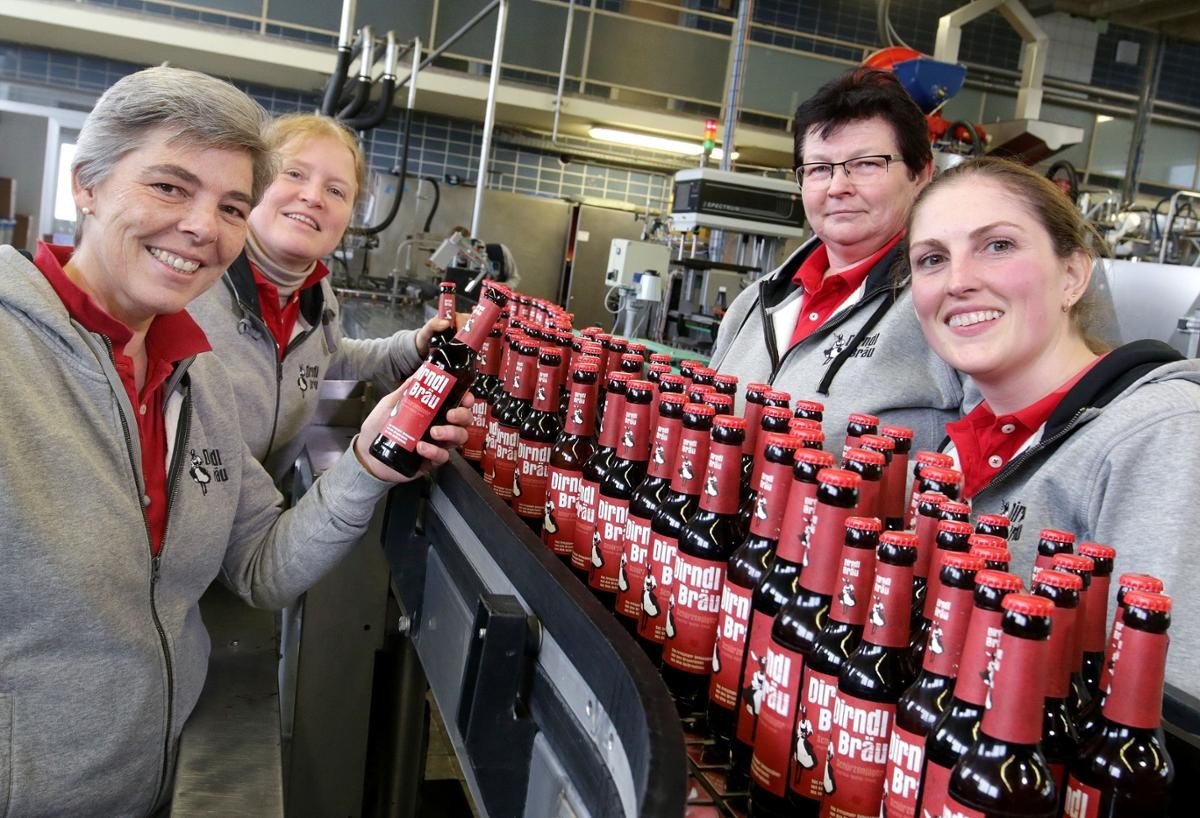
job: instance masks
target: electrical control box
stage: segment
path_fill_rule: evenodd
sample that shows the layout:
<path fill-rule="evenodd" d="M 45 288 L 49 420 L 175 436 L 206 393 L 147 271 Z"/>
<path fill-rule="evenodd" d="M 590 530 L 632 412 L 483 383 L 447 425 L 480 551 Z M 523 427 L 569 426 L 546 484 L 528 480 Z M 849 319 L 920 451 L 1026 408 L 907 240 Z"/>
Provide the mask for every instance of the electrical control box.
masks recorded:
<path fill-rule="evenodd" d="M 665 278 L 670 260 L 670 251 L 667 246 L 659 243 L 626 239 L 612 239 L 609 257 L 606 269 L 605 283 L 609 286 L 633 287 L 635 283 L 635 274 L 648 270 L 655 270 L 661 277 Z"/>
<path fill-rule="evenodd" d="M 703 227 L 757 235 L 787 238 L 805 238 L 803 207 L 799 190 L 793 181 L 705 168 L 679 170 L 674 176 L 675 186 L 671 217 L 672 227 L 677 230 L 690 231 Z"/>

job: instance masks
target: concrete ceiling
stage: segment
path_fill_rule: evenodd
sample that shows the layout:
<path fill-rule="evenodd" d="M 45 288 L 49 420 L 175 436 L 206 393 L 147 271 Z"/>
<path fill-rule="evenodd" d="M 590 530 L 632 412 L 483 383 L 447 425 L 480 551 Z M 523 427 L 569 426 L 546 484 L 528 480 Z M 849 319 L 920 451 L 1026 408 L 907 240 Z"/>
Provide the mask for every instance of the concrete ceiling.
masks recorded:
<path fill-rule="evenodd" d="M 1200 41 L 1200 3 L 1195 0 L 1056 0 L 1051 4 L 1054 10 L 1066 12 L 1073 15 L 1132 27 L 1158 31 L 1173 38 Z M 1037 2 L 1029 4 L 1035 7 L 1039 6 Z"/>

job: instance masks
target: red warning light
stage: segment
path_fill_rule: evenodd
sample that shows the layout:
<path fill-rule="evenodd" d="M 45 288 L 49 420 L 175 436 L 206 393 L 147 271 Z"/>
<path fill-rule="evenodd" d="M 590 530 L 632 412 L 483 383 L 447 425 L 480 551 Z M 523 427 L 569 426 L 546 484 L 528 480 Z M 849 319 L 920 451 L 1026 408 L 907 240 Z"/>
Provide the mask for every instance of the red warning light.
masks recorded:
<path fill-rule="evenodd" d="M 705 121 L 704 141 L 703 146 L 706 153 L 710 152 L 714 149 L 718 124 L 716 120 L 709 119 Z"/>

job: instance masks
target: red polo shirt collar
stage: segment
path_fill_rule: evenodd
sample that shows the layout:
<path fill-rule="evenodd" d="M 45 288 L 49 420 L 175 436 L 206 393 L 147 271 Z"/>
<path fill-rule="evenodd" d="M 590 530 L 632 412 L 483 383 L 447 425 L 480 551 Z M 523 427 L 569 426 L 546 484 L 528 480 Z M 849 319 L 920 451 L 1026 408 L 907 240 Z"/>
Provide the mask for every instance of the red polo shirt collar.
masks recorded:
<path fill-rule="evenodd" d="M 317 261 L 314 269 L 297 290 L 293 292 L 281 308 L 279 304 L 279 292 L 277 286 L 263 275 L 258 267 L 251 261 L 250 265 L 259 298 L 261 316 L 276 342 L 278 359 L 282 361 L 293 334 L 299 315 L 301 293 L 320 282 L 331 271 L 321 261 Z"/>
<path fill-rule="evenodd" d="M 828 274 L 829 263 L 827 246 L 822 242 L 804 259 L 793 276 L 792 282 L 803 289 L 800 310 L 790 343 L 793 345 L 803 340 L 820 328 L 863 283 L 874 266 L 903 238 L 904 232 L 900 231 L 876 252 L 847 269 L 835 274 Z"/>
<path fill-rule="evenodd" d="M 960 420 L 946 424 L 947 433 L 954 445 L 964 479 L 963 494 L 968 500 L 984 489 L 999 472 L 1024 448 L 1026 443 L 1043 427 L 1068 393 L 1083 376 L 1101 360 L 1102 356 L 1086 366 L 1060 387 L 1031 404 L 1013 413 L 996 416 L 985 400 Z"/>
<path fill-rule="evenodd" d="M 67 276 L 63 267 L 71 258 L 73 248 L 39 242 L 34 261 L 66 308 L 70 316 L 87 330 L 105 336 L 111 343 L 114 363 L 135 413 L 142 456 L 142 465 L 146 494 L 150 501 L 144 508 L 152 540 L 152 553 L 159 553 L 166 526 L 166 458 L 167 450 L 163 386 L 179 362 L 211 349 L 205 334 L 186 311 L 156 317 L 148 329 L 145 340 L 147 367 L 141 395 L 137 393 L 132 359 L 123 352 L 133 334 L 131 329 L 102 310 L 89 295 Z"/>

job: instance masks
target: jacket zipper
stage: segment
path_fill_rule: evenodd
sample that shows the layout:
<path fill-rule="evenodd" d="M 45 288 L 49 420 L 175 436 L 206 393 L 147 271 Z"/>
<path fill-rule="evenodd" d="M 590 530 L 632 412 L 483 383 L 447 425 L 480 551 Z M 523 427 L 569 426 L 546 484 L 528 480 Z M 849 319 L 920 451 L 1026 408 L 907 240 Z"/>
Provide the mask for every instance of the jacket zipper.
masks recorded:
<path fill-rule="evenodd" d="M 1051 437 L 1026 450 L 1012 460 L 985 486 L 984 490 L 990 489 L 1012 476 L 1029 459 L 1073 432 L 1082 416 L 1090 407 L 1083 407 L 1078 410 L 1061 430 Z"/>

